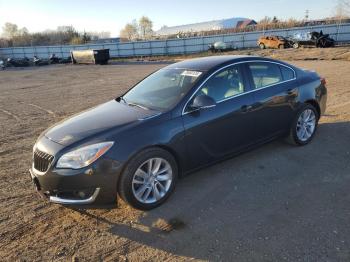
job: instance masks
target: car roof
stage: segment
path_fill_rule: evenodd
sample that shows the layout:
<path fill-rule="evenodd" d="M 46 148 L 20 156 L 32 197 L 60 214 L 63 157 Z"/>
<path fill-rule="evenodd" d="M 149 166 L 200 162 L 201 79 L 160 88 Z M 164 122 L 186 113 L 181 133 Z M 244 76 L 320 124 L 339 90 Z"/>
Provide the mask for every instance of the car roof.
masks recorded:
<path fill-rule="evenodd" d="M 253 60 L 257 60 L 277 62 L 285 64 L 285 63 L 271 59 L 257 56 L 241 55 L 225 55 L 221 56 L 213 56 L 191 59 L 190 59 L 175 63 L 164 68 L 167 69 L 184 69 L 202 71 L 210 71 L 232 63 L 248 61 Z"/>

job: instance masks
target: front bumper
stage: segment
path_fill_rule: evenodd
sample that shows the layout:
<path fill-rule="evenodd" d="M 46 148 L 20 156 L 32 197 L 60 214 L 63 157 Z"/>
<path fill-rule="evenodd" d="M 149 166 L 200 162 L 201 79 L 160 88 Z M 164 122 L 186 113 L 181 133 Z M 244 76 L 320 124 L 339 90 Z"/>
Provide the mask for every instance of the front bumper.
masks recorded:
<path fill-rule="evenodd" d="M 39 172 L 33 167 L 29 170 L 31 178 L 39 194 L 51 202 L 66 205 L 82 205 L 87 206 L 110 205 L 115 205 L 117 202 L 117 181 L 121 170 L 121 166 L 113 160 L 107 159 L 99 159 L 91 166 L 77 170 L 67 169 L 59 169 L 53 168 L 44 173 Z"/>
<path fill-rule="evenodd" d="M 49 198 L 50 202 L 66 205 L 72 205 L 70 204 L 77 205 L 84 205 L 93 203 L 96 199 L 100 191 L 100 188 L 96 188 L 91 195 L 86 198 L 78 199 L 67 198 L 56 196 L 50 196 Z"/>

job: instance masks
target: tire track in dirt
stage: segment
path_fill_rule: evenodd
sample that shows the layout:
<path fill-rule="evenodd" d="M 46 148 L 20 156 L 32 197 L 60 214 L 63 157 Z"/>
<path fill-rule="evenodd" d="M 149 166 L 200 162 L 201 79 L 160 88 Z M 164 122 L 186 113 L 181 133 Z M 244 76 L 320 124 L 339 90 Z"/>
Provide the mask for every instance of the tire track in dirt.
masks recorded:
<path fill-rule="evenodd" d="M 38 105 L 29 103 L 30 104 L 26 104 L 32 107 L 34 107 L 49 114 L 54 116 L 55 118 L 56 116 L 56 114 L 52 111 L 44 108 Z"/>
<path fill-rule="evenodd" d="M 21 119 L 16 115 L 6 110 L 0 108 L 0 111 L 13 118 L 18 121 L 21 121 Z"/>
<path fill-rule="evenodd" d="M 0 250 L 1 248 L 4 252 L 7 247 L 9 253 L 9 248 L 12 245 L 17 245 L 15 241 L 22 241 L 30 236 L 34 237 L 38 232 L 46 232 L 52 226 L 46 221 L 51 221 L 60 217 L 60 211 L 64 208 L 60 207 L 51 207 L 51 208 L 46 205 L 46 210 L 41 210 L 45 212 L 40 212 L 40 211 L 31 218 L 30 222 L 26 222 L 22 221 L 22 223 L 18 224 L 8 225 L 5 230 L 1 230 L 0 237 L 2 240 L 0 244 Z"/>
<path fill-rule="evenodd" d="M 122 227 L 128 227 L 133 228 L 129 223 L 125 223 L 125 221 L 117 219 L 117 221 L 110 221 L 106 218 L 102 219 L 94 215 L 89 212 L 84 210 L 85 211 L 75 211 L 67 213 L 68 218 L 69 217 L 81 226 L 88 228 L 91 230 L 111 231 L 115 227 L 121 226 Z M 116 235 L 114 238 L 115 241 L 120 241 L 120 246 L 111 248 L 109 251 L 104 250 L 100 250 L 94 255 L 105 261 L 111 259 L 111 261 L 115 261 L 113 259 L 117 253 L 123 260 L 123 258 L 127 260 L 127 255 L 140 249 L 143 245 L 130 239 L 125 238 L 122 234 L 121 236 Z M 82 248 L 86 247 L 83 244 Z"/>

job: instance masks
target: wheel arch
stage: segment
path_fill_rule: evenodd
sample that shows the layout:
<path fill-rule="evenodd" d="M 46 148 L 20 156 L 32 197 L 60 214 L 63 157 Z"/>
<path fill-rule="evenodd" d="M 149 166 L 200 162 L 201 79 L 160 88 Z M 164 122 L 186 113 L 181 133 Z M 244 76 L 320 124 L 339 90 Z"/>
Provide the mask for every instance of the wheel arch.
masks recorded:
<path fill-rule="evenodd" d="M 178 176 L 181 177 L 182 175 L 182 166 L 179 155 L 178 154 L 175 150 L 168 146 L 164 145 L 157 145 L 155 146 L 151 146 L 151 148 L 157 148 L 157 147 L 162 149 L 166 151 L 171 154 L 174 158 L 176 162 L 178 170 Z"/>
<path fill-rule="evenodd" d="M 178 154 L 175 150 L 170 147 L 166 145 L 160 144 L 156 145 L 152 145 L 144 147 L 137 151 L 133 153 L 125 163 L 124 163 L 122 168 L 120 172 L 122 174 L 129 163 L 131 159 L 132 159 L 142 152 L 146 150 L 151 149 L 158 148 L 163 150 L 166 151 L 173 156 L 177 165 L 179 178 L 180 177 L 182 176 L 183 167 L 180 158 Z M 120 176 L 118 177 L 117 186 L 119 186 L 119 181 Z"/>
<path fill-rule="evenodd" d="M 308 99 L 310 100 L 307 100 L 303 103 L 308 104 L 309 104 L 313 106 L 317 111 L 318 115 L 318 118 L 322 117 L 321 116 L 321 110 L 319 105 L 317 101 L 313 99 Z"/>

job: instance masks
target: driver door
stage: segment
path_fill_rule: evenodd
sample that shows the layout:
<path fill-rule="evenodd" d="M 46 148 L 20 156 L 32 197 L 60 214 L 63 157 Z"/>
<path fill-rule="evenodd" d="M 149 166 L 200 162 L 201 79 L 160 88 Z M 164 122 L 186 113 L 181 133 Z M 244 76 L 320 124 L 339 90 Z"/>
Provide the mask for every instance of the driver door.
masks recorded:
<path fill-rule="evenodd" d="M 199 166 L 204 165 L 222 158 L 226 155 L 239 151 L 248 146 L 254 141 L 253 118 L 253 113 L 251 110 L 254 99 L 252 94 L 248 92 L 250 88 L 245 76 L 244 68 L 240 65 L 233 65 L 218 72 L 209 78 L 199 89 L 188 104 L 190 105 L 196 96 L 205 94 L 213 98 L 217 102 L 215 107 L 199 109 L 191 111 L 190 106 L 185 109 L 183 116 L 183 122 L 185 130 L 185 142 L 188 150 L 190 169 Z"/>

